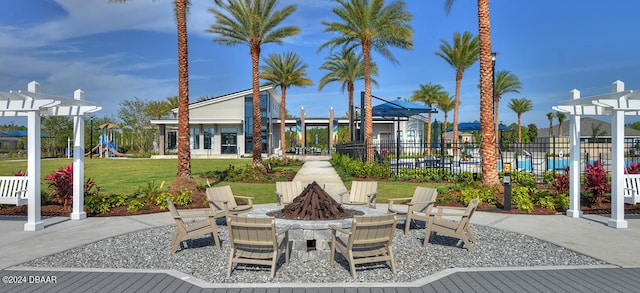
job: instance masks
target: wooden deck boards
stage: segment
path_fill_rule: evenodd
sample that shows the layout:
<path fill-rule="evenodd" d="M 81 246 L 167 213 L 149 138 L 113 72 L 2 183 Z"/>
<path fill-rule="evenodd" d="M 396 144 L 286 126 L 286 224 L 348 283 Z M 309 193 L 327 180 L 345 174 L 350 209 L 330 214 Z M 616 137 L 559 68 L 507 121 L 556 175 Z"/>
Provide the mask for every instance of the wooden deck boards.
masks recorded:
<path fill-rule="evenodd" d="M 611 292 L 636 292 L 640 286 L 640 268 L 596 268 L 509 270 L 485 270 L 457 272 L 418 287 L 408 287 L 402 283 L 396 288 L 387 286 L 381 287 L 362 286 L 356 287 L 333 287 L 329 284 L 321 284 L 317 287 L 296 287 L 266 288 L 255 284 L 245 288 L 215 288 L 215 283 L 210 287 L 203 288 L 166 273 L 144 272 L 119 272 L 48 271 L 0 270 L 0 292 L 170 292 L 256 293 L 282 292 L 301 293 L 397 293 L 444 292 Z M 40 277 L 52 276 L 56 277 L 56 283 L 34 283 L 35 276 Z M 5 277 L 15 277 L 17 276 L 26 277 L 26 283 L 10 284 Z"/>

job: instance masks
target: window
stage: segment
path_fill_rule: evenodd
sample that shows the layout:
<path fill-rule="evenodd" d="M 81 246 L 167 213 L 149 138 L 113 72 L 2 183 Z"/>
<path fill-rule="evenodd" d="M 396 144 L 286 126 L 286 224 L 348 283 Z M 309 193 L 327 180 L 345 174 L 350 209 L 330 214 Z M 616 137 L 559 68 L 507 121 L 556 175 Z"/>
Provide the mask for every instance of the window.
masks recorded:
<path fill-rule="evenodd" d="M 167 149 L 169 150 L 173 150 L 177 149 L 177 132 L 175 131 L 168 131 L 167 134 Z"/>
<path fill-rule="evenodd" d="M 213 149 L 214 147 L 214 140 L 215 128 L 204 128 L 204 149 Z"/>
<path fill-rule="evenodd" d="M 190 128 L 190 143 L 191 149 L 200 149 L 200 128 L 198 127 L 194 128 Z"/>

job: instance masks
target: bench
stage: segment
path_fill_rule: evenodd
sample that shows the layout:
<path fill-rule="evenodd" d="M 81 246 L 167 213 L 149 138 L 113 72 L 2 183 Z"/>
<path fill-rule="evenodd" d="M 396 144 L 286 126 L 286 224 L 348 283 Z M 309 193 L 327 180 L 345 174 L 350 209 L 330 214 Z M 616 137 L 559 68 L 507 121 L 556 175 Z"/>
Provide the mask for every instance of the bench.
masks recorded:
<path fill-rule="evenodd" d="M 624 174 L 623 177 L 625 182 L 624 193 L 624 202 L 631 204 L 636 204 L 640 202 L 640 174 Z"/>
<path fill-rule="evenodd" d="M 21 205 L 26 205 L 28 201 L 27 198 L 27 176 L 0 176 L 0 204 Z"/>

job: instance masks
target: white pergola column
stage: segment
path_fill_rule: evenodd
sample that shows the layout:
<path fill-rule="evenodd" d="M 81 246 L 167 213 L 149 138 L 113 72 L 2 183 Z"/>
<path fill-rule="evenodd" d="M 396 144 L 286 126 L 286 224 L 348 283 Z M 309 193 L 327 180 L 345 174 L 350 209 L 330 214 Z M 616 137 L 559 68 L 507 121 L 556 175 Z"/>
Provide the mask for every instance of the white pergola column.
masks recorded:
<path fill-rule="evenodd" d="M 27 193 L 28 195 L 28 209 L 27 223 L 24 224 L 24 231 L 36 231 L 44 229 L 44 224 L 41 219 L 41 191 L 40 187 L 41 169 L 41 124 L 39 111 L 30 111 L 27 113 L 28 141 L 28 165 L 27 169 L 28 175 Z M 28 92 L 36 93 L 39 92 L 39 84 L 34 81 L 28 84 Z"/>
<path fill-rule="evenodd" d="M 74 140 L 73 163 L 73 209 L 70 218 L 73 220 L 78 220 L 85 219 L 87 216 L 84 210 L 84 133 L 85 125 L 83 116 L 73 116 L 74 124 Z M 79 89 L 74 92 L 74 100 L 84 100 L 84 92 Z"/>
<path fill-rule="evenodd" d="M 580 160 L 581 153 L 580 144 L 580 115 L 576 115 L 570 114 L 569 124 L 570 136 L 570 202 L 570 206 L 566 213 L 567 216 L 575 218 L 582 217 L 582 212 L 580 208 L 580 175 L 581 171 Z M 570 99 L 575 100 L 580 99 L 580 91 L 575 89 L 570 92 Z"/>
<path fill-rule="evenodd" d="M 612 116 L 611 130 L 612 136 L 612 161 L 611 195 L 611 217 L 608 222 L 608 226 L 616 228 L 627 228 L 628 224 L 626 220 L 624 220 L 624 198 L 623 191 L 624 157 L 624 129 L 625 115 L 624 111 L 618 110 L 614 110 Z M 620 81 L 613 82 L 613 92 L 620 92 L 624 91 L 624 84 Z M 618 104 L 621 105 L 626 104 L 626 99 L 624 96 L 618 98 Z"/>

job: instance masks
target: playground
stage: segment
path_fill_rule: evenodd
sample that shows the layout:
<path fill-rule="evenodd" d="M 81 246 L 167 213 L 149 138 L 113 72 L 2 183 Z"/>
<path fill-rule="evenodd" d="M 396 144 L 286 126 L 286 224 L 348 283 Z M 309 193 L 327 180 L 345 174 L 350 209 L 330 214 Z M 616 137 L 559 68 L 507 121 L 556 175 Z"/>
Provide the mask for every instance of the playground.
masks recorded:
<path fill-rule="evenodd" d="M 96 156 L 101 158 L 118 157 L 127 157 L 118 146 L 118 141 L 114 134 L 117 132 L 118 126 L 113 123 L 106 123 L 102 124 L 98 127 L 103 133 L 100 135 L 96 144 L 89 152 L 85 153 L 85 157 L 92 157 L 92 154 L 96 154 Z"/>

